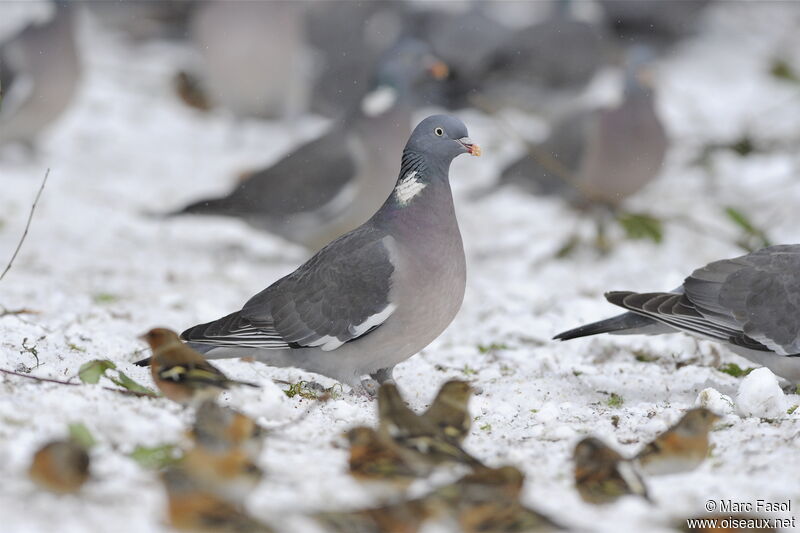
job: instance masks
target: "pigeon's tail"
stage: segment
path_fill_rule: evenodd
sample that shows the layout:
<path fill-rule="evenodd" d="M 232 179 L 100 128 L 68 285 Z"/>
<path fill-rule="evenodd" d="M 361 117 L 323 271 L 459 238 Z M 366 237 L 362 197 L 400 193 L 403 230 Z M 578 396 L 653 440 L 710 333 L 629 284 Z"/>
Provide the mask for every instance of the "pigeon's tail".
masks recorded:
<path fill-rule="evenodd" d="M 234 209 L 228 197 L 219 198 L 205 199 L 191 203 L 182 208 L 169 212 L 164 215 L 168 217 L 188 214 L 205 215 L 224 215 L 228 214 Z"/>
<path fill-rule="evenodd" d="M 588 324 L 560 333 L 554 337 L 554 340 L 564 341 L 582 337 L 595 335 L 603 333 L 620 334 L 654 334 L 668 332 L 669 328 L 648 317 L 629 312 L 611 318 Z"/>

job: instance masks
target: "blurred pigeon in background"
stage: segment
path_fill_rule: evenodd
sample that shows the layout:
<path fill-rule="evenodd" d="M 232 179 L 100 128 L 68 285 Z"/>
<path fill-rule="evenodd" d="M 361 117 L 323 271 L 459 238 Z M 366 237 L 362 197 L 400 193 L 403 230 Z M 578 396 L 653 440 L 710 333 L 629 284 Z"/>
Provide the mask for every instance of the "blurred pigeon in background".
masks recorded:
<path fill-rule="evenodd" d="M 586 87 L 599 69 L 607 63 L 611 55 L 605 32 L 600 25 L 574 18 L 569 0 L 559 0 L 553 3 L 550 15 L 535 23 L 505 34 L 505 41 L 494 54 L 493 64 L 489 78 L 486 82 L 485 97 L 495 101 L 494 106 L 502 105 L 553 114 L 553 97 L 558 96 L 572 103 L 577 93 Z"/>
<path fill-rule="evenodd" d="M 451 160 L 463 153 L 479 155 L 481 150 L 468 138 L 467 127 L 458 119 L 444 115 L 432 115 L 421 122 L 412 133 L 403 152 L 399 176 L 391 196 L 367 223 L 330 243 L 300 267 L 251 298 L 242 309 L 213 322 L 192 327 L 181 334 L 188 344 L 211 358 L 252 357 L 267 364 L 301 368 L 331 377 L 366 393 L 375 387 L 375 381 L 360 382 L 366 374 L 381 383 L 391 379 L 394 365 L 409 358 L 435 339 L 451 322 L 461 305 L 465 288 L 465 259 L 448 177 Z"/>
<path fill-rule="evenodd" d="M 618 40 L 627 44 L 642 44 L 654 47 L 663 48 L 672 45 L 682 38 L 692 34 L 696 30 L 703 11 L 710 4 L 712 0 L 685 0 L 678 2 L 643 0 L 599 0 L 599 4 L 603 8 L 606 24 Z"/>
<path fill-rule="evenodd" d="M 19 33 L 0 45 L 0 86 L 3 92 L 2 105 L 0 109 L 0 146 L 13 142 L 20 142 L 32 147 L 39 133 L 62 114 L 70 104 L 77 90 L 81 74 L 81 69 L 73 28 L 76 6 L 69 2 L 56 2 L 52 18 L 43 24 L 32 23 Z"/>
<path fill-rule="evenodd" d="M 198 76 L 211 104 L 221 105 L 239 117 L 281 118 L 298 114 L 306 108 L 310 82 L 309 77 L 308 52 L 304 40 L 304 13 L 306 4 L 302 2 L 232 2 L 216 0 L 200 4 L 192 15 L 189 27 L 191 41 L 202 58 L 202 73 Z"/>
<path fill-rule="evenodd" d="M 726 344 L 734 352 L 773 371 L 777 375 L 796 383 L 800 382 L 800 341 L 797 333 L 800 329 L 800 322 L 796 310 L 800 297 L 800 245 L 781 245 L 770 247 L 736 258 L 717 261 L 694 271 L 677 290 L 670 292 L 641 293 L 618 291 L 606 293 L 606 300 L 629 310 L 629 312 L 558 334 L 555 339 L 566 340 L 603 333 L 620 334 L 662 334 L 680 331 Z"/>
<path fill-rule="evenodd" d="M 553 127 L 549 138 L 539 145 L 530 147 L 527 154 L 507 167 L 501 174 L 500 184 L 513 183 L 535 194 L 561 194 L 580 206 L 596 204 L 616 207 L 627 197 L 636 192 L 658 175 L 667 150 L 668 142 L 665 130 L 654 106 L 654 91 L 647 78 L 649 53 L 644 49 L 637 48 L 631 51 L 626 69 L 623 100 L 617 107 L 578 112 L 570 115 Z"/>
<path fill-rule="evenodd" d="M 393 176 L 397 168 L 397 156 L 409 135 L 415 100 L 414 86 L 440 64 L 420 41 L 404 39 L 384 55 L 375 77 L 375 89 L 368 94 L 361 94 L 361 102 L 342 119 L 334 122 L 328 133 L 297 148 L 268 168 L 255 172 L 225 197 L 194 202 L 175 214 L 200 214 L 238 217 L 255 226 L 316 250 L 328 242 L 365 222 L 390 194 L 394 184 Z"/>
<path fill-rule="evenodd" d="M 309 4 L 305 22 L 307 43 L 313 52 L 313 79 L 311 93 L 310 111 L 331 118 L 341 118 L 344 112 L 358 106 L 362 96 L 368 89 L 380 57 L 398 41 L 403 33 L 404 2 L 392 0 L 359 2 L 334 0 Z"/>
<path fill-rule="evenodd" d="M 485 14 L 481 4 L 474 3 L 465 11 L 455 13 L 437 8 L 423 10 L 409 16 L 411 33 L 429 44 L 434 54 L 447 64 L 449 72 L 445 83 L 440 83 L 428 88 L 425 94 L 430 103 L 442 106 L 448 109 L 457 109 L 470 107 L 473 96 L 479 92 L 493 64 L 495 55 L 502 45 L 507 41 L 509 29 L 505 25 Z"/>
<path fill-rule="evenodd" d="M 159 39 L 184 40 L 187 38 L 189 20 L 192 12 L 203 3 L 186 0 L 164 0 L 152 1 L 130 0 L 116 0 L 112 2 L 106 1 L 96 1 L 82 2 L 103 27 L 114 32 L 120 32 L 130 39 L 137 42 Z"/>

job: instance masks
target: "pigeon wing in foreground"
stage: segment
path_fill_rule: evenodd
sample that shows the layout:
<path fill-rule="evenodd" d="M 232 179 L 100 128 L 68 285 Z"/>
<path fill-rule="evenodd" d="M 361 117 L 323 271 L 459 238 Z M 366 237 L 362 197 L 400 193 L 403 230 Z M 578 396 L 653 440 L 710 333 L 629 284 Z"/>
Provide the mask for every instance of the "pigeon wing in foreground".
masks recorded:
<path fill-rule="evenodd" d="M 606 293 L 607 301 L 633 311 L 639 318 L 626 314 L 559 334 L 556 338 L 562 340 L 604 332 L 623 333 L 666 333 L 681 331 L 727 344 L 737 353 L 771 369 L 777 374 L 792 381 L 800 381 L 800 359 L 793 358 L 800 353 L 800 337 L 796 333 L 800 325 L 794 318 L 800 305 L 800 279 L 796 274 L 800 269 L 800 245 L 781 245 L 770 247 L 736 258 L 717 261 L 694 271 L 676 292 L 637 293 L 624 291 Z"/>

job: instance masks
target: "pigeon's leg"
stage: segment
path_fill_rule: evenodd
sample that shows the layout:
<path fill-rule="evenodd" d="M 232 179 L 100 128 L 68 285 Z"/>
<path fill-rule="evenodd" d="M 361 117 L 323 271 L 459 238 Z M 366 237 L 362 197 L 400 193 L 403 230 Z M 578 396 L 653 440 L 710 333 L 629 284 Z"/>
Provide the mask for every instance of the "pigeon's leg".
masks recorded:
<path fill-rule="evenodd" d="M 390 381 L 394 382 L 393 373 L 394 367 L 389 367 L 387 368 L 381 369 L 374 373 L 370 375 L 372 379 L 376 380 L 380 384 Z"/>
<path fill-rule="evenodd" d="M 362 378 L 360 386 L 353 387 L 353 394 L 364 395 L 371 397 L 369 398 L 374 398 L 377 396 L 378 390 L 380 387 L 380 383 L 374 379 L 370 378 Z"/>

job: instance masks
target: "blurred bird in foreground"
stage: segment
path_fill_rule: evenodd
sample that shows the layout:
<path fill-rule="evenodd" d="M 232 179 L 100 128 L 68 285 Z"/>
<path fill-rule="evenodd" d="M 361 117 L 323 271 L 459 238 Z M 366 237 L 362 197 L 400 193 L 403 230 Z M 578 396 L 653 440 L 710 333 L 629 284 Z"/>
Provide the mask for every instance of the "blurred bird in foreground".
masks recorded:
<path fill-rule="evenodd" d="M 431 464 L 439 464 L 449 462 L 461 463 L 476 468 L 483 467 L 482 463 L 468 453 L 456 442 L 452 442 L 438 426 L 426 417 L 418 415 L 407 406 L 394 383 L 388 382 L 382 385 L 378 392 L 378 401 L 379 423 L 378 434 L 384 438 L 393 440 L 398 446 L 406 460 L 413 464 L 419 462 Z"/>
<path fill-rule="evenodd" d="M 625 291 L 614 291 L 604 294 L 608 301 L 626 309 L 626 313 L 560 333 L 554 339 L 566 340 L 603 333 L 618 334 L 662 334 L 682 332 L 721 343 L 736 353 L 771 370 L 775 374 L 795 383 L 800 383 L 800 342 L 797 333 L 800 329 L 800 319 L 794 311 L 800 295 L 798 276 L 800 269 L 800 245 L 777 245 L 735 258 L 716 261 L 696 270 L 675 291 L 640 293 Z"/>
<path fill-rule="evenodd" d="M 716 414 L 704 408 L 697 408 L 688 410 L 679 421 L 665 432 L 661 434 L 639 452 L 635 459 L 643 473 L 650 475 L 664 475 L 690 471 L 699 466 L 708 455 L 709 449 L 709 432 L 712 426 L 719 418 Z"/>
<path fill-rule="evenodd" d="M 216 447 L 242 448 L 251 459 L 256 459 L 261 452 L 266 431 L 251 418 L 240 412 L 212 401 L 205 401 L 196 410 L 195 419 L 191 433 L 193 440 L 198 443 L 208 443 Z"/>
<path fill-rule="evenodd" d="M 273 529 L 249 516 L 239 506 L 225 500 L 201 487 L 186 471 L 179 467 L 171 467 L 161 474 L 168 498 L 168 517 L 170 525 L 176 529 L 196 533 L 272 533 Z"/>
<path fill-rule="evenodd" d="M 313 518 L 329 530 L 341 533 L 417 533 L 425 522 L 434 514 L 433 510 L 424 499 L 415 499 L 373 508 L 353 511 L 316 513 Z"/>
<path fill-rule="evenodd" d="M 576 445 L 573 456 L 575 484 L 579 494 L 585 502 L 595 504 L 605 504 L 612 503 L 621 497 L 627 495 L 639 495 L 649 500 L 644 482 L 631 461 L 624 458 L 617 452 L 595 437 L 586 437 Z"/>
<path fill-rule="evenodd" d="M 30 479 L 40 487 L 52 492 L 64 494 L 77 492 L 89 478 L 90 457 L 85 447 L 71 439 L 53 441 L 40 448 L 34 455 L 28 473 Z"/>
<path fill-rule="evenodd" d="M 140 366 L 150 364 L 152 377 L 156 385 L 166 397 L 178 403 L 197 405 L 206 400 L 213 400 L 223 391 L 233 386 L 244 385 L 258 388 L 256 384 L 228 379 L 223 372 L 212 365 L 200 354 L 182 342 L 176 332 L 163 328 L 154 328 L 140 338 L 149 344 L 153 353 L 152 357 L 135 363 Z"/>
<path fill-rule="evenodd" d="M 481 467 L 454 482 L 438 489 L 427 499 L 430 505 L 452 516 L 459 526 L 459 530 L 466 533 L 495 532 L 499 533 L 537 531 L 553 531 L 563 529 L 545 516 L 522 505 L 519 499 L 524 481 L 524 474 L 511 465 L 498 468 Z"/>
<path fill-rule="evenodd" d="M 466 382 L 458 380 L 452 380 L 447 382 L 442 386 L 428 409 L 421 415 L 437 426 L 449 440 L 460 444 L 469 433 L 472 423 L 472 418 L 467 408 L 473 392 L 472 387 Z"/>
<path fill-rule="evenodd" d="M 404 489 L 416 479 L 428 473 L 426 469 L 422 469 L 417 465 L 409 464 L 394 442 L 381 437 L 374 429 L 367 427 L 356 427 L 348 431 L 347 436 L 350 445 L 348 466 L 350 474 L 359 481 L 384 483 Z"/>
<path fill-rule="evenodd" d="M 636 192 L 658 175 L 665 156 L 668 143 L 666 133 L 654 106 L 654 93 L 649 76 L 649 51 L 637 48 L 630 52 L 626 70 L 623 100 L 617 107 L 574 113 L 553 126 L 550 137 L 538 146 L 529 147 L 529 152 L 506 168 L 501 175 L 500 184 L 513 183 L 534 194 L 560 194 L 579 207 L 599 205 L 616 209 L 625 198 Z"/>
<path fill-rule="evenodd" d="M 0 110 L 0 146 L 13 142 L 21 142 L 31 147 L 40 132 L 63 113 L 68 107 L 77 91 L 81 70 L 74 34 L 73 21 L 76 9 L 75 3 L 62 0 L 55 2 L 55 11 L 51 20 L 40 24 L 32 23 L 18 34 L 0 44 L 0 86 L 2 90 L 2 106 Z"/>
<path fill-rule="evenodd" d="M 441 62 L 432 56 L 426 45 L 415 40 L 402 40 L 388 51 L 379 61 L 370 90 L 357 88 L 352 91 L 360 95 L 356 106 L 340 113 L 326 134 L 296 147 L 273 164 L 250 174 L 224 197 L 200 199 L 171 214 L 176 215 L 188 214 L 236 217 L 259 229 L 274 233 L 316 251 L 331 240 L 355 228 L 369 219 L 391 193 L 397 168 L 397 157 L 409 135 L 413 111 L 416 106 L 415 87 L 421 80 L 432 76 Z"/>
<path fill-rule="evenodd" d="M 186 452 L 181 461 L 181 466 L 197 485 L 205 490 L 233 503 L 241 502 L 253 491 L 263 478 L 264 473 L 249 457 L 245 451 L 238 447 L 222 446 L 217 442 L 209 443 L 198 441 L 195 446 Z"/>

